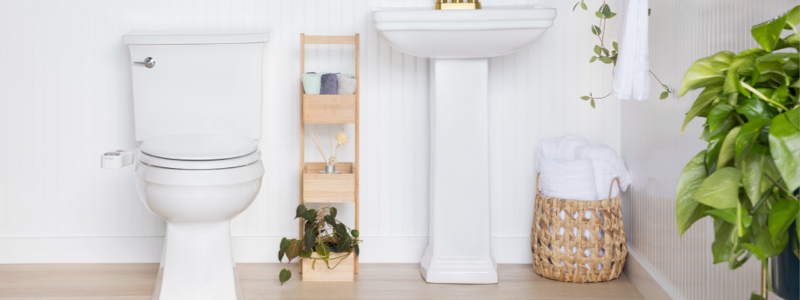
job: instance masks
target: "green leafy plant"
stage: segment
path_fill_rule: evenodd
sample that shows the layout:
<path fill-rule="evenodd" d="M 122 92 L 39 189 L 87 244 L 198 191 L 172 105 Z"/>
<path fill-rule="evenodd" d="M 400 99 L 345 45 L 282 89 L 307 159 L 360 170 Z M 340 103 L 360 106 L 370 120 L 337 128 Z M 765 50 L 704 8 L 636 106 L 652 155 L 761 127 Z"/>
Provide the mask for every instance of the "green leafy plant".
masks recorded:
<path fill-rule="evenodd" d="M 595 15 L 599 20 L 598 25 L 591 25 L 591 33 L 599 39 L 599 44 L 594 46 L 593 50 L 595 55 L 590 58 L 589 63 L 601 62 L 604 64 L 611 64 L 616 65 L 619 54 L 618 43 L 613 40 L 611 44 L 613 49 L 608 49 L 605 43 L 605 33 L 606 23 L 616 15 L 611 9 L 610 5 L 603 0 L 603 2 L 595 13 Z M 586 101 L 590 101 L 590 105 L 596 109 L 596 100 L 602 99 L 611 95 L 611 93 L 604 96 L 594 96 L 592 92 L 587 96 L 581 96 L 580 99 Z M 668 85 L 663 84 L 657 76 L 651 70 L 650 73 L 661 85 L 664 90 L 660 95 L 660 99 L 666 99 L 672 92 Z M 584 0 L 576 3 L 573 7 L 573 12 L 579 6 L 584 10 L 589 10 Z M 650 14 L 650 9 L 648 9 L 648 17 Z"/>
<path fill-rule="evenodd" d="M 281 240 L 278 256 L 281 263 L 285 255 L 289 262 L 296 258 L 309 258 L 312 262 L 312 269 L 316 268 L 317 261 L 323 261 L 328 269 L 334 269 L 345 259 L 354 253 L 359 256 L 359 245 L 362 241 L 358 239 L 360 231 L 348 227 L 336 219 L 337 211 L 334 207 L 315 209 L 309 210 L 302 204 L 297 207 L 295 219 L 300 218 L 304 219 L 304 234 L 302 240 L 285 238 Z M 284 267 L 279 274 L 281 285 L 291 278 L 292 272 Z"/>
<path fill-rule="evenodd" d="M 676 194 L 676 211 L 678 232 L 680 236 L 699 219 L 709 216 L 714 220 L 715 239 L 712 245 L 714 263 L 727 262 L 732 270 L 738 268 L 754 254 L 762 263 L 762 267 L 766 269 L 768 258 L 780 254 L 787 245 L 790 233 L 800 237 L 800 231 L 789 232 L 788 228 L 799 216 L 798 190 L 800 183 L 800 112 L 798 101 L 798 40 L 797 26 L 800 19 L 800 5 L 784 14 L 752 27 L 751 34 L 762 48 L 751 48 L 738 53 L 723 51 L 695 61 L 686 73 L 681 85 L 680 96 L 691 90 L 703 89 L 686 115 L 681 132 L 694 117 L 706 118 L 701 139 L 708 142 L 707 148 L 696 155 L 685 167 L 679 179 Z M 795 254 L 800 257 L 796 241 L 793 246 Z M 794 32 L 781 38 L 784 29 Z M 760 295 L 752 294 L 753 299 L 760 299 Z"/>

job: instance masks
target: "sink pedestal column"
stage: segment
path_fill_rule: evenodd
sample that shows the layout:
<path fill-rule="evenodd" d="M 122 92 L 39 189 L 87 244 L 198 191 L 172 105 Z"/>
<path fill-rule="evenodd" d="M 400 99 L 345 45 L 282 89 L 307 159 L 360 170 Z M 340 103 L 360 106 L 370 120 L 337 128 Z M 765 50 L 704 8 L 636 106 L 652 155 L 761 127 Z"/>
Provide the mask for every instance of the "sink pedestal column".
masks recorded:
<path fill-rule="evenodd" d="M 488 121 L 488 58 L 472 59 L 435 59 L 432 64 L 431 103 L 431 133 L 430 234 L 429 243 L 421 263 L 421 273 L 428 283 L 491 284 L 498 282 L 496 263 L 491 254 L 489 184 Z"/>

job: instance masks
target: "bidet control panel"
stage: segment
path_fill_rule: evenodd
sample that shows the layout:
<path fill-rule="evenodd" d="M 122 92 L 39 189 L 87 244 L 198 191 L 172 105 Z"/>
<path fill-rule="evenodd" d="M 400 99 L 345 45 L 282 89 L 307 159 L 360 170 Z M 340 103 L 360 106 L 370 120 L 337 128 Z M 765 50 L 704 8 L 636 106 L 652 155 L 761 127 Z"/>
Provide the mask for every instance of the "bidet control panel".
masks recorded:
<path fill-rule="evenodd" d="M 101 157 L 101 168 L 108 169 L 120 169 L 128 165 L 133 164 L 136 151 L 118 150 L 114 152 L 108 152 L 104 153 Z"/>

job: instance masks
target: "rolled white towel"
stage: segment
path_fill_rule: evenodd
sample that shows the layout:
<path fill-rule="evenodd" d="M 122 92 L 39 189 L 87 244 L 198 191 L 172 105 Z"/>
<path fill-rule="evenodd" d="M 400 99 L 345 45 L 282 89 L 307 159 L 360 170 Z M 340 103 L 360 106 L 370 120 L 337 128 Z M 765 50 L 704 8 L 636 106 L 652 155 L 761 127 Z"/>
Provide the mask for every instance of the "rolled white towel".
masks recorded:
<path fill-rule="evenodd" d="M 541 176 L 539 177 L 541 193 L 546 196 L 564 199 L 579 200 L 597 200 L 595 182 L 592 169 L 592 162 L 588 159 L 569 160 L 555 159 L 542 160 L 540 167 Z"/>
<path fill-rule="evenodd" d="M 623 161 L 614 150 L 606 145 L 600 144 L 593 144 L 579 147 L 576 151 L 579 158 L 587 159 L 591 160 L 594 174 L 597 197 L 596 199 L 607 199 L 610 186 L 612 191 L 611 198 L 616 197 L 620 191 L 616 184 L 611 188 L 611 183 L 614 178 L 619 178 L 620 186 L 624 192 L 630 184 L 631 179 Z"/>
<path fill-rule="evenodd" d="M 543 160 L 548 159 L 562 159 L 571 160 L 576 158 L 577 156 L 576 150 L 580 147 L 589 144 L 588 140 L 580 136 L 566 135 L 561 137 L 542 140 L 538 143 L 535 155 L 535 167 L 541 171 L 540 167 Z"/>

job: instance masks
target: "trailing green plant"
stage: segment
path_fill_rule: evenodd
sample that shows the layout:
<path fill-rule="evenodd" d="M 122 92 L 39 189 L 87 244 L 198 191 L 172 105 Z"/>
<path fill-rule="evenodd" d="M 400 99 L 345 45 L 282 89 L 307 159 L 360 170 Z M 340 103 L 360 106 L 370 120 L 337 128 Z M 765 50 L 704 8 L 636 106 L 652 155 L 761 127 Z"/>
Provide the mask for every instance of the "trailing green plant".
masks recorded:
<path fill-rule="evenodd" d="M 323 261 L 328 269 L 334 269 L 345 259 L 354 253 L 359 256 L 359 245 L 362 241 L 358 239 L 360 231 L 348 227 L 336 219 L 337 211 L 334 207 L 315 209 L 309 210 L 302 204 L 297 207 L 295 219 L 300 218 L 304 219 L 304 232 L 302 240 L 285 238 L 281 240 L 278 256 L 281 263 L 285 255 L 289 263 L 295 258 L 309 258 L 312 262 L 312 269 L 316 268 L 317 261 Z M 290 279 L 292 275 L 291 271 L 284 268 L 279 272 L 279 278 L 281 285 Z M 317 253 L 317 258 L 311 255 Z"/>
<path fill-rule="evenodd" d="M 607 21 L 617 15 L 611 9 L 610 5 L 603 0 L 603 2 L 595 13 L 595 15 L 599 20 L 598 24 L 591 26 L 592 35 L 597 36 L 599 44 L 594 46 L 593 50 L 595 55 L 590 58 L 590 63 L 599 62 L 606 64 L 611 64 L 616 65 L 619 54 L 618 43 L 613 40 L 611 44 L 613 49 L 610 50 L 605 43 L 605 30 Z M 660 95 L 660 99 L 665 99 L 673 92 L 667 85 L 663 84 L 657 76 L 652 71 L 648 71 L 661 85 L 664 90 Z M 580 99 L 586 101 L 590 101 L 590 105 L 594 108 L 596 108 L 595 100 L 603 99 L 611 95 L 611 93 L 604 96 L 594 96 L 592 92 L 587 96 L 581 96 Z M 585 0 L 581 0 L 573 6 L 573 13 L 579 5 L 584 11 L 588 10 Z M 650 14 L 650 9 L 648 9 L 648 17 Z"/>
<path fill-rule="evenodd" d="M 726 262 L 732 270 L 738 268 L 754 255 L 762 262 L 762 268 L 767 268 L 767 258 L 780 254 L 787 246 L 790 234 L 800 237 L 800 230 L 789 231 L 789 226 L 799 217 L 798 189 L 800 185 L 800 123 L 798 68 L 798 40 L 797 26 L 800 19 L 800 5 L 784 14 L 752 27 L 751 34 L 762 48 L 751 48 L 738 53 L 723 51 L 694 62 L 683 78 L 680 96 L 691 90 L 703 89 L 686 115 L 681 132 L 694 117 L 706 118 L 701 139 L 708 142 L 707 148 L 696 155 L 685 167 L 679 179 L 676 191 L 676 214 L 678 231 L 680 236 L 698 220 L 707 216 L 713 217 L 715 238 L 711 247 L 715 264 Z M 794 238 L 793 250 L 799 258 L 797 239 Z M 761 295 L 753 294 L 750 299 L 761 299 Z M 784 30 L 793 31 L 781 38 Z"/>

